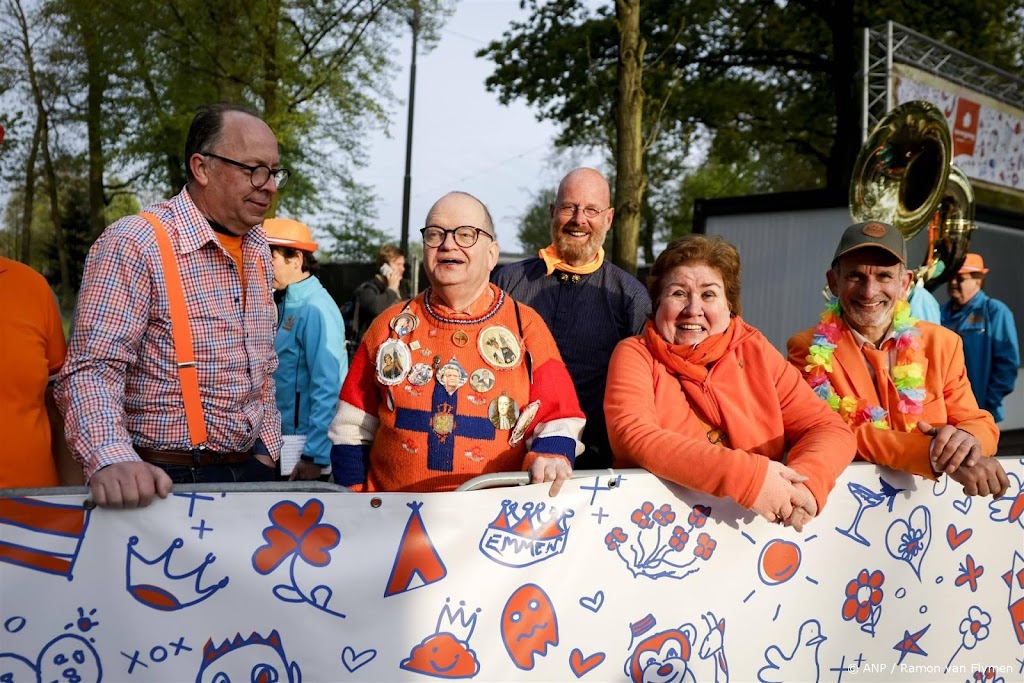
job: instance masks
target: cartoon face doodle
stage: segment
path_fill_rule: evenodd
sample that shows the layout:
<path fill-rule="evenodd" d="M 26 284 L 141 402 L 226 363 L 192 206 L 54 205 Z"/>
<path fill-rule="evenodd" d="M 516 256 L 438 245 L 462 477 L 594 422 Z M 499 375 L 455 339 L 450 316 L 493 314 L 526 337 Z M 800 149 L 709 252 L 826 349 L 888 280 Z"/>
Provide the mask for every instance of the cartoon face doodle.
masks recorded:
<path fill-rule="evenodd" d="M 233 681 L 255 682 L 300 683 L 302 678 L 297 662 L 289 664 L 280 636 L 275 629 L 265 638 L 254 632 L 244 640 L 239 633 L 231 640 L 225 640 L 219 646 L 215 646 L 211 637 L 203 647 L 202 663 L 196 678 L 197 683 L 229 683 Z"/>
<path fill-rule="evenodd" d="M 411 651 L 410 657 L 400 662 L 400 668 L 440 678 L 472 678 L 479 670 L 479 664 L 475 652 L 450 633 L 435 633 L 424 640 Z"/>
<path fill-rule="evenodd" d="M 85 638 L 72 634 L 66 634 L 53 639 L 40 653 L 36 667 L 40 681 L 100 681 L 102 677 L 102 666 L 97 652 Z"/>
<path fill-rule="evenodd" d="M 0 654 L 0 682 L 35 681 L 37 680 L 36 670 L 33 664 L 26 659 L 18 655 L 11 653 Z"/>
<path fill-rule="evenodd" d="M 517 667 L 524 670 L 530 670 L 535 666 L 535 656 L 546 656 L 548 645 L 557 646 L 559 642 L 557 618 L 552 602 L 544 590 L 534 584 L 525 584 L 515 591 L 508 600 L 504 608 L 500 622 L 501 635 L 508 654 Z"/>
<path fill-rule="evenodd" d="M 631 656 L 625 661 L 624 671 L 633 683 L 695 683 L 694 675 L 687 666 L 692 650 L 692 646 L 697 634 L 696 627 L 691 624 L 686 624 L 678 628 L 657 633 L 640 642 Z"/>

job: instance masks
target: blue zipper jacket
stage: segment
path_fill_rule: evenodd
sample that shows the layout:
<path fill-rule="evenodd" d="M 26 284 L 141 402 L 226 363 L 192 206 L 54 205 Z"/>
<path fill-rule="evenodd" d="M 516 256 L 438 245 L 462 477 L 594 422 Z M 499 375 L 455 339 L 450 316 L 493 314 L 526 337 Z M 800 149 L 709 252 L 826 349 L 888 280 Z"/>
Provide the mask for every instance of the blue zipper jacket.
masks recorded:
<path fill-rule="evenodd" d="M 299 282 L 290 284 L 278 304 L 278 324 L 275 341 L 279 365 L 274 375 L 278 405 L 282 418 L 282 434 L 287 435 L 307 435 L 304 455 L 312 457 L 314 463 L 323 467 L 330 465 L 331 444 L 328 438 L 328 428 L 336 412 L 341 386 L 348 370 L 343 320 L 338 306 L 316 277 L 310 277 Z"/>
<path fill-rule="evenodd" d="M 956 332 L 962 337 L 967 373 L 974 393 L 980 407 L 991 412 L 996 422 L 1002 421 L 1004 417 L 1002 401 L 1014 388 L 1020 361 L 1019 346 L 1013 314 L 1005 304 L 988 296 L 983 290 L 979 290 L 962 309 L 954 312 L 951 301 L 941 307 L 942 325 Z"/>

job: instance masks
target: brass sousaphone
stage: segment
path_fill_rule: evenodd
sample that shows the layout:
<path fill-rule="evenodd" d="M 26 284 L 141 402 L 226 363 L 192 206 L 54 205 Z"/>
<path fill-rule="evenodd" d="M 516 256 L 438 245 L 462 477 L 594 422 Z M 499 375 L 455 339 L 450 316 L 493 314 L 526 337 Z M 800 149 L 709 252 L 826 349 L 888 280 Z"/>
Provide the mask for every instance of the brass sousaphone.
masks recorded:
<path fill-rule="evenodd" d="M 966 175 L 952 164 L 952 142 L 948 124 L 940 109 L 928 102 L 915 100 L 897 106 L 880 121 L 861 148 L 854 166 L 850 189 L 850 213 L 855 222 L 877 220 L 892 224 L 908 241 L 929 225 L 929 243 L 924 263 L 914 271 L 916 280 L 922 280 L 929 289 L 933 289 L 957 272 L 965 257 L 973 228 L 974 195 Z"/>

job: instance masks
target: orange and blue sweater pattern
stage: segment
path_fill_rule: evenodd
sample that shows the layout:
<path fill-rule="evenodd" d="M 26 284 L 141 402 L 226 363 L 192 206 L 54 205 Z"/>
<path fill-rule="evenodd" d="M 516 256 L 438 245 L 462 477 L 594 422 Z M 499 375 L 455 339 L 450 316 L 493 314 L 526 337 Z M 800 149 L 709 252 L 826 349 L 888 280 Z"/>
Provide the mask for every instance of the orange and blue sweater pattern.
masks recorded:
<path fill-rule="evenodd" d="M 444 307 L 431 304 L 429 289 L 411 301 L 390 307 L 371 324 L 356 354 L 341 392 L 339 408 L 330 431 L 335 482 L 363 491 L 448 491 L 481 474 L 525 470 L 539 456 L 560 456 L 572 463 L 582 448 L 579 437 L 585 422 L 573 386 L 552 336 L 535 310 L 515 302 L 492 284 L 472 310 L 481 311 L 469 317 L 446 315 Z M 419 324 L 400 340 L 409 346 L 412 363 L 430 366 L 430 380 L 417 386 L 407 378 L 389 388 L 377 379 L 376 359 L 382 343 L 400 338 L 390 327 L 391 320 L 402 312 L 415 316 Z M 519 361 L 507 369 L 485 360 L 478 336 L 497 325 L 516 338 L 521 349 Z M 523 439 L 510 446 L 511 430 L 493 422 L 494 401 L 504 393 L 514 402 L 518 413 L 537 400 L 540 408 L 525 431 Z M 493 385 L 481 392 L 467 381 L 450 394 L 437 379 L 437 369 L 454 361 L 470 376 L 477 369 L 486 369 L 494 375 Z M 493 301 L 487 306 L 485 297 L 493 295 Z"/>

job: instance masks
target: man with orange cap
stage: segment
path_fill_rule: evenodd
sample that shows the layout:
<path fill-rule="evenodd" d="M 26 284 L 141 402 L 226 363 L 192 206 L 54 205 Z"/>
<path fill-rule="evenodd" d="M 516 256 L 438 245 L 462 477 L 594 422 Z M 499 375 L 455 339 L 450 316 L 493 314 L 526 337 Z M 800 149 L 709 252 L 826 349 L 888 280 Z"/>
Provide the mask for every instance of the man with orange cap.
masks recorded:
<path fill-rule="evenodd" d="M 943 326 L 956 332 L 962 337 L 968 377 L 979 406 L 992 414 L 997 423 L 1004 418 L 1002 405 L 1004 397 L 1013 391 L 1020 362 L 1020 352 L 1013 314 L 1005 304 L 988 296 L 982 289 L 988 271 L 980 254 L 968 253 L 959 271 L 946 285 L 950 300 L 941 307 L 941 322 Z"/>
<path fill-rule="evenodd" d="M 289 475 L 292 480 L 316 480 L 330 470 L 331 443 L 328 438 L 328 429 L 336 411 L 340 390 L 348 369 L 343 320 L 338 306 L 315 275 L 319 265 L 313 254 L 317 248 L 309 228 L 302 223 L 288 218 L 271 218 L 263 222 L 272 257 L 274 296 L 278 311 L 275 347 L 279 363 L 274 375 L 277 403 L 282 416 L 282 430 L 286 443 L 292 438 L 305 439 L 299 461 Z"/>

